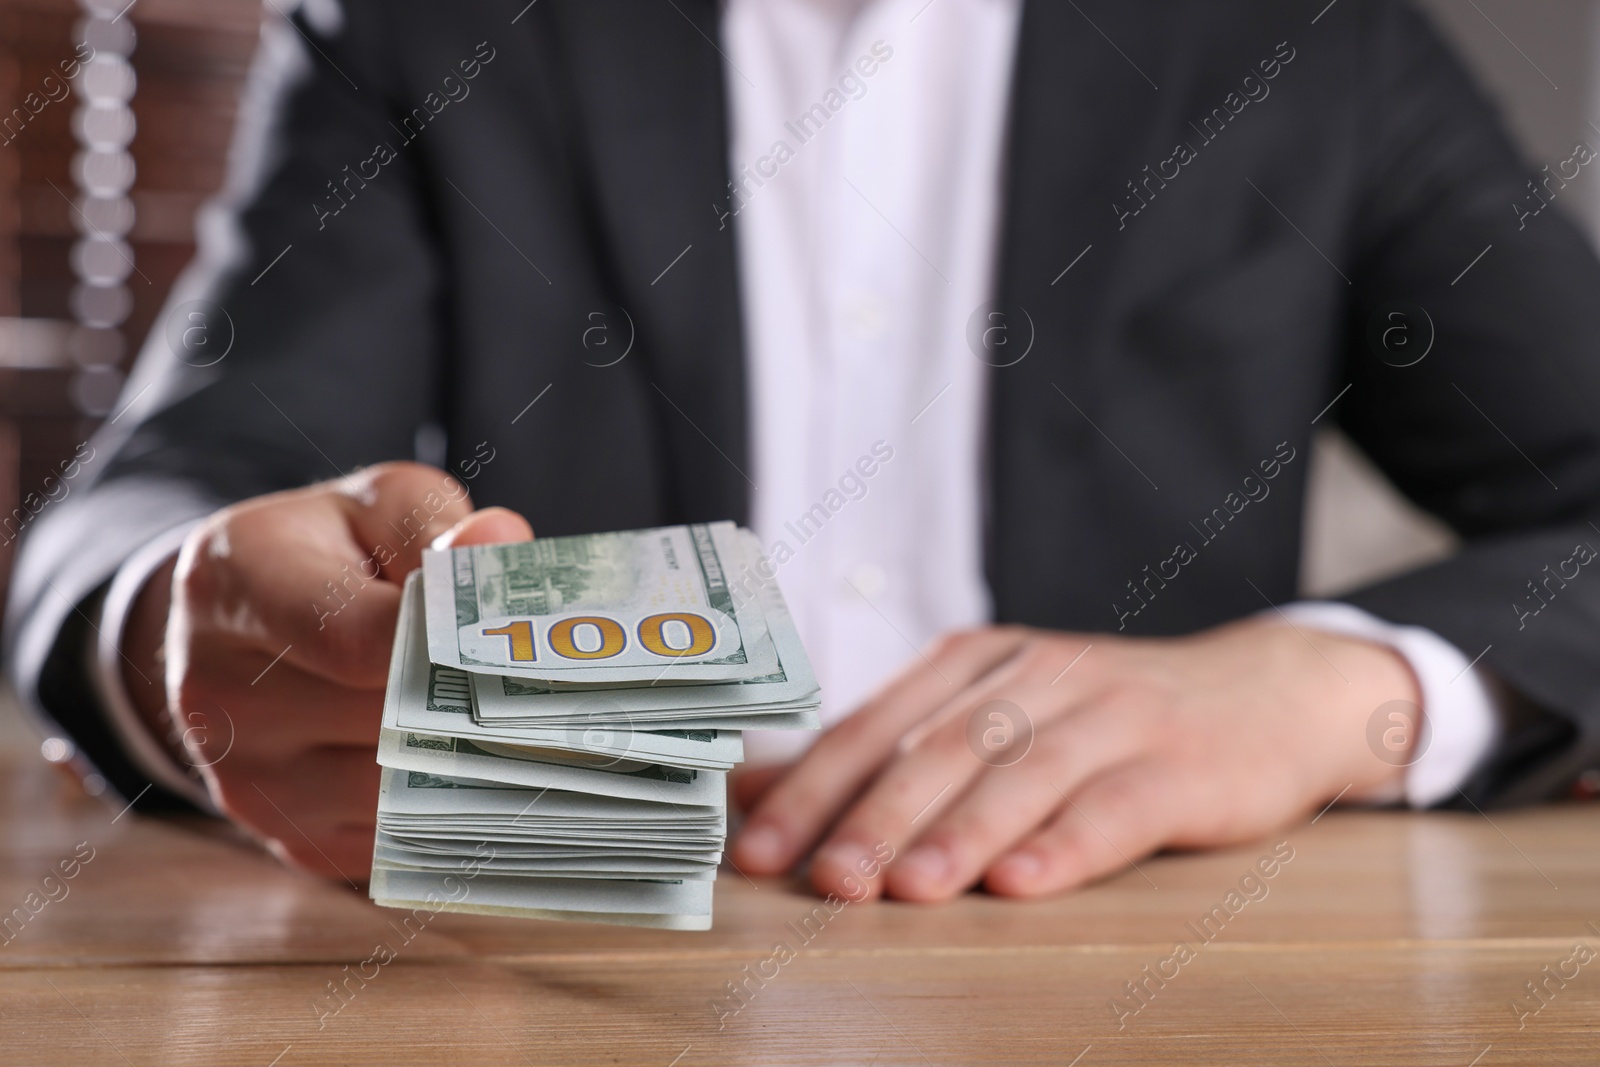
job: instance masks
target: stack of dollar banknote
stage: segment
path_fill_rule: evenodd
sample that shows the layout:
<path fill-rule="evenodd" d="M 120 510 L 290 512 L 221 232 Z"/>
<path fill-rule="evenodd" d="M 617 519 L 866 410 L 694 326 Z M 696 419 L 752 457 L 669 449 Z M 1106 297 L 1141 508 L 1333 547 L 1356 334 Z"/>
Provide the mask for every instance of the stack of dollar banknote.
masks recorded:
<path fill-rule="evenodd" d="M 380 904 L 405 908 L 695 929 L 711 924 L 713 881 L 727 834 L 725 773 L 743 758 L 743 730 L 817 728 L 819 691 L 786 605 L 752 534 L 727 522 L 429 551 L 405 585 L 386 696 L 378 762 L 383 766 L 370 894 Z"/>

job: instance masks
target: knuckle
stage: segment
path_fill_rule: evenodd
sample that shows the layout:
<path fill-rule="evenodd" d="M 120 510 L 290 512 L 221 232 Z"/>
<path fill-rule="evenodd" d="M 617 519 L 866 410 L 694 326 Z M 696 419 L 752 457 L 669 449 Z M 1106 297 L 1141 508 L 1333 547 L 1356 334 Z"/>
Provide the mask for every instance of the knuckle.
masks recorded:
<path fill-rule="evenodd" d="M 206 519 L 185 538 L 179 552 L 173 578 L 174 598 L 186 604 L 207 603 L 217 598 L 222 584 L 221 563 L 226 560 L 233 509 L 229 508 L 215 513 Z"/>
<path fill-rule="evenodd" d="M 1127 828 L 1139 826 L 1147 822 L 1151 813 L 1146 792 L 1124 776 L 1105 783 L 1095 792 L 1095 806 L 1104 817 L 1104 821 Z"/>
<path fill-rule="evenodd" d="M 344 495 L 354 495 L 359 499 L 370 499 L 371 494 L 384 494 L 394 492 L 407 493 L 437 480 L 440 473 L 436 468 L 412 461 L 396 460 L 378 463 L 356 472 L 350 480 L 335 480 L 324 483 L 329 489 Z"/>
<path fill-rule="evenodd" d="M 353 488 L 340 486 L 338 491 L 353 496 L 362 506 L 372 506 L 381 502 L 398 502 L 426 507 L 433 521 L 449 524 L 471 511 L 472 507 L 464 485 L 452 475 L 431 466 L 409 461 L 390 461 L 364 470 Z"/>
<path fill-rule="evenodd" d="M 970 651 L 993 628 L 979 627 L 968 627 L 948 631 L 935 640 L 929 652 L 934 658 L 948 658 L 958 656 Z"/>
<path fill-rule="evenodd" d="M 927 833 L 925 840 L 944 849 L 968 863 L 980 855 L 991 853 L 1013 840 L 1025 828 L 1016 825 L 1016 818 L 999 811 L 985 809 L 961 811 L 954 813 Z"/>
<path fill-rule="evenodd" d="M 267 497 L 221 509 L 206 518 L 187 536 L 179 550 L 172 578 L 173 601 L 199 618 L 230 619 L 237 623 L 239 609 L 248 604 L 257 559 L 271 558 L 272 554 L 260 552 L 263 544 L 281 536 L 281 524 L 268 516 L 284 505 Z"/>
<path fill-rule="evenodd" d="M 1046 729 L 1038 732 L 1033 739 L 1032 745 L 1025 758 L 1017 762 L 1017 769 L 1036 777 L 1047 784 L 1053 781 L 1055 776 L 1063 771 L 1075 769 L 1082 765 L 1086 747 L 1081 733 L 1075 730 L 1063 729 Z"/>
<path fill-rule="evenodd" d="M 967 631 L 949 631 L 935 638 L 928 648 L 928 655 L 935 659 L 944 659 L 950 657 L 960 648 L 968 633 Z"/>
<path fill-rule="evenodd" d="M 1054 676 L 1073 653 L 1068 652 L 1063 643 L 1057 639 L 1035 635 L 1026 638 L 1015 654 L 1015 661 L 1020 671 L 1028 675 Z"/>
<path fill-rule="evenodd" d="M 816 742 L 815 750 L 827 754 L 836 748 L 851 749 L 864 739 L 874 726 L 874 705 L 869 704 L 831 726 Z"/>
<path fill-rule="evenodd" d="M 964 714 L 957 715 L 929 730 L 908 735 L 902 740 L 900 750 L 902 755 L 916 753 L 918 759 L 936 761 L 941 765 L 948 765 L 953 761 L 959 761 L 964 765 L 969 757 L 973 757 L 968 735 L 968 725 L 972 716 L 982 709 L 983 705 L 977 705 Z"/>

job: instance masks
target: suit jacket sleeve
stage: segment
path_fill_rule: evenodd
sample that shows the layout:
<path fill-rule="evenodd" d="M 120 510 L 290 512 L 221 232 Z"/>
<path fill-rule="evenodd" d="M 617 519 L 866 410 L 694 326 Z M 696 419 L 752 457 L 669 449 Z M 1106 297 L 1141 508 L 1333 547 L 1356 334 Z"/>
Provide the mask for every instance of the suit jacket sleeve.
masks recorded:
<path fill-rule="evenodd" d="M 24 701 L 74 738 L 80 751 L 118 791 L 131 798 L 147 784 L 117 746 L 88 687 L 85 666 L 92 622 L 81 608 L 129 556 L 163 531 L 236 500 L 334 477 L 365 463 L 410 456 L 418 427 L 433 420 L 441 369 L 438 261 L 417 185 L 415 153 L 390 123 L 395 97 L 383 27 L 356 4 L 333 17 L 267 26 L 239 120 L 227 190 L 200 218 L 200 252 L 153 327 L 116 416 L 92 441 L 93 454 L 67 497 L 48 506 L 27 530 L 15 573 L 6 644 L 10 666 Z"/>
<path fill-rule="evenodd" d="M 1443 562 L 1358 591 L 1347 599 L 1378 616 L 1426 627 L 1447 638 L 1512 690 L 1505 742 L 1463 791 L 1476 804 L 1522 802 L 1564 794 L 1586 768 L 1600 766 L 1600 566 L 1588 566 L 1600 544 L 1600 267 L 1583 237 L 1552 202 L 1579 194 L 1562 190 L 1587 148 L 1555 167 L 1537 195 L 1491 108 L 1410 5 L 1375 4 L 1359 9 L 1371 22 L 1361 158 L 1347 377 L 1352 387 L 1335 409 L 1343 426 L 1411 498 L 1446 521 L 1465 538 L 1462 552 Z"/>

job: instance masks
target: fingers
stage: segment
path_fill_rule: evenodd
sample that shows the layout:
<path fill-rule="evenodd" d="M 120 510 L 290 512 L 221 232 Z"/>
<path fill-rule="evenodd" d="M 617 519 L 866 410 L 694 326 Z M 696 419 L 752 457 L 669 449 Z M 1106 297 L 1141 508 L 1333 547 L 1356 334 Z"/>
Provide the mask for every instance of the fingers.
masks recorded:
<path fill-rule="evenodd" d="M 298 556 L 294 544 L 276 543 L 262 550 L 251 574 L 243 575 L 195 560 L 187 544 L 179 564 L 174 609 L 169 616 L 165 645 L 170 698 L 177 700 L 171 685 L 200 668 L 193 660 L 195 646 L 231 646 L 267 657 L 257 672 L 276 659 L 329 682 L 352 688 L 381 688 L 386 682 L 401 588 L 381 580 L 368 580 L 348 571 L 337 587 L 328 578 L 327 560 Z M 239 686 L 249 685 L 255 674 L 238 679 Z"/>
<path fill-rule="evenodd" d="M 336 492 L 343 507 L 355 545 L 363 558 L 375 558 L 381 578 L 396 583 L 420 565 L 421 553 L 437 538 L 470 514 L 473 508 L 464 485 L 450 474 L 422 464 L 399 462 L 376 465 L 347 478 L 325 484 Z"/>
<path fill-rule="evenodd" d="M 331 681 L 358 688 L 385 684 L 402 578 L 419 564 L 422 549 L 469 518 L 471 506 L 460 483 L 438 470 L 412 463 L 382 464 L 344 480 L 260 498 L 220 511 L 192 534 L 180 554 L 174 586 L 180 626 L 178 645 L 192 632 L 222 631 Z M 503 509 L 487 509 L 462 536 L 517 540 L 532 534 L 525 520 Z"/>
<path fill-rule="evenodd" d="M 441 547 L 531 540 L 534 532 L 526 519 L 509 509 L 494 507 L 467 514 L 440 531 L 445 516 L 455 514 L 458 509 L 447 508 L 420 530 L 407 548 L 416 547 L 415 562 L 402 569 L 405 552 L 386 563 L 380 546 L 375 555 L 381 577 L 370 581 L 373 560 L 363 561 L 357 574 L 343 566 L 332 587 L 326 579 L 317 591 L 321 596 L 312 610 L 317 626 L 312 632 L 308 622 L 300 632 L 299 655 L 290 647 L 289 657 L 312 672 L 352 687 L 382 687 L 386 682 L 401 591 L 400 580 L 420 563 L 420 547 L 436 542 Z M 285 647 L 295 644 L 290 633 Z M 304 622 L 304 614 L 294 615 L 294 619 Z M 285 576 L 286 585 L 294 580 Z"/>
<path fill-rule="evenodd" d="M 487 507 L 469 514 L 434 541 L 432 548 L 442 549 L 470 545 L 516 542 L 532 540 L 534 533 L 530 523 L 518 513 L 502 507 Z"/>
<path fill-rule="evenodd" d="M 878 843 L 885 843 L 899 855 L 919 831 L 933 825 L 940 812 L 948 807 L 985 768 L 960 738 L 945 733 L 890 763 L 863 797 L 851 807 L 815 854 L 809 876 L 819 892 L 836 893 Z M 944 862 L 940 855 L 924 850 L 917 863 Z M 949 872 L 928 870 L 925 877 L 943 879 Z M 880 881 L 869 889 L 872 896 L 884 887 Z M 906 862 L 902 858 L 891 871 Z"/>
<path fill-rule="evenodd" d="M 890 869 L 885 891 L 901 899 L 928 901 L 950 899 L 976 884 L 993 861 L 1038 828 L 1068 803 L 1067 798 L 1088 778 L 1135 755 L 1142 745 L 1138 720 L 1100 708 L 1074 714 L 1039 735 L 1024 756 L 1014 764 L 989 767 L 973 781 L 969 789 L 935 819 L 921 818 L 924 832 Z M 900 842 L 894 834 L 903 828 L 883 825 L 855 825 L 875 816 L 872 793 L 843 823 L 839 832 Z M 879 788 L 893 788 L 888 780 Z"/>
<path fill-rule="evenodd" d="M 1002 896 L 1033 897 L 1061 892 L 1131 866 L 1172 839 L 1182 824 L 1185 799 L 1153 762 L 1139 761 L 1116 766 L 1083 785 L 1051 823 L 993 864 L 985 876 L 985 888 Z"/>
<path fill-rule="evenodd" d="M 303 752 L 293 761 L 272 760 L 261 763 L 229 760 L 212 769 L 214 794 L 224 814 L 260 837 L 272 851 L 287 863 L 322 875 L 364 881 L 370 868 L 380 770 L 368 748 L 324 747 Z"/>
<path fill-rule="evenodd" d="M 187 674 L 180 684 L 174 720 L 182 733 L 194 732 L 187 740 L 205 745 L 206 752 L 194 754 L 214 763 L 224 747 L 252 756 L 271 754 L 286 757 L 318 745 L 376 746 L 382 713 L 384 690 L 345 687 L 311 674 L 284 660 L 273 664 L 272 657 L 258 650 L 234 647 L 212 648 L 203 646 L 196 658 L 204 667 Z"/>
<path fill-rule="evenodd" d="M 958 722 L 964 727 L 971 714 L 983 704 L 998 700 L 1013 707 L 1000 713 L 1002 722 L 1019 714 L 1040 728 L 1083 700 L 1086 696 L 1103 688 L 1091 671 L 1082 671 L 1064 684 L 1062 667 L 1082 655 L 1088 646 L 1077 639 L 1041 641 L 1032 636 L 1017 643 L 957 700 L 951 700 L 932 715 L 908 730 L 900 746 L 906 750 L 922 743 L 925 738 Z"/>
<path fill-rule="evenodd" d="M 312 673 L 350 686 L 373 687 L 384 684 L 400 588 L 380 576 L 386 552 L 361 557 L 343 509 L 326 493 L 303 492 L 259 499 L 219 512 L 189 535 L 178 557 L 165 644 L 169 676 L 187 669 L 188 647 L 196 641 L 228 640 L 278 656 Z"/>
<path fill-rule="evenodd" d="M 953 636 L 919 659 L 861 709 L 828 731 L 794 768 L 773 785 L 757 805 L 731 850 L 733 861 L 749 873 L 772 874 L 788 870 L 808 850 L 897 747 L 904 733 L 1011 654 L 1027 638 L 1023 631 L 995 628 Z M 855 842 L 869 850 L 876 842 Z"/>
<path fill-rule="evenodd" d="M 749 812 L 755 807 L 777 781 L 792 770 L 792 764 L 774 764 L 766 766 L 742 768 L 732 775 L 729 783 L 733 801 L 739 810 Z"/>
<path fill-rule="evenodd" d="M 257 835 L 286 862 L 322 873 L 366 880 L 380 772 L 373 760 L 403 578 L 419 565 L 422 551 L 442 536 L 447 544 L 526 540 L 533 534 L 526 520 L 502 508 L 474 514 L 464 486 L 443 471 L 413 463 L 390 463 L 311 488 L 262 497 L 219 511 L 188 537 L 174 569 L 164 637 L 167 703 L 187 751 L 224 813 Z"/>
<path fill-rule="evenodd" d="M 365 887 L 370 880 L 373 850 L 374 826 L 363 827 L 345 827 L 329 832 L 314 842 L 301 837 L 270 840 L 265 843 L 268 850 L 283 864 L 329 879 L 338 879 L 357 887 Z"/>

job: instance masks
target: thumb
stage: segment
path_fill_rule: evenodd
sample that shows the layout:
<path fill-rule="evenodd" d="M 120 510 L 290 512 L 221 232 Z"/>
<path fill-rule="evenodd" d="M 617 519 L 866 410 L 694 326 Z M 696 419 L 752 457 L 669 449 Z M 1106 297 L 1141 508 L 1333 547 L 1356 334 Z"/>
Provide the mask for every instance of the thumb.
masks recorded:
<path fill-rule="evenodd" d="M 529 522 L 517 512 L 501 507 L 486 507 L 469 514 L 433 541 L 431 548 L 442 549 L 472 545 L 528 541 L 534 539 L 534 532 Z"/>

